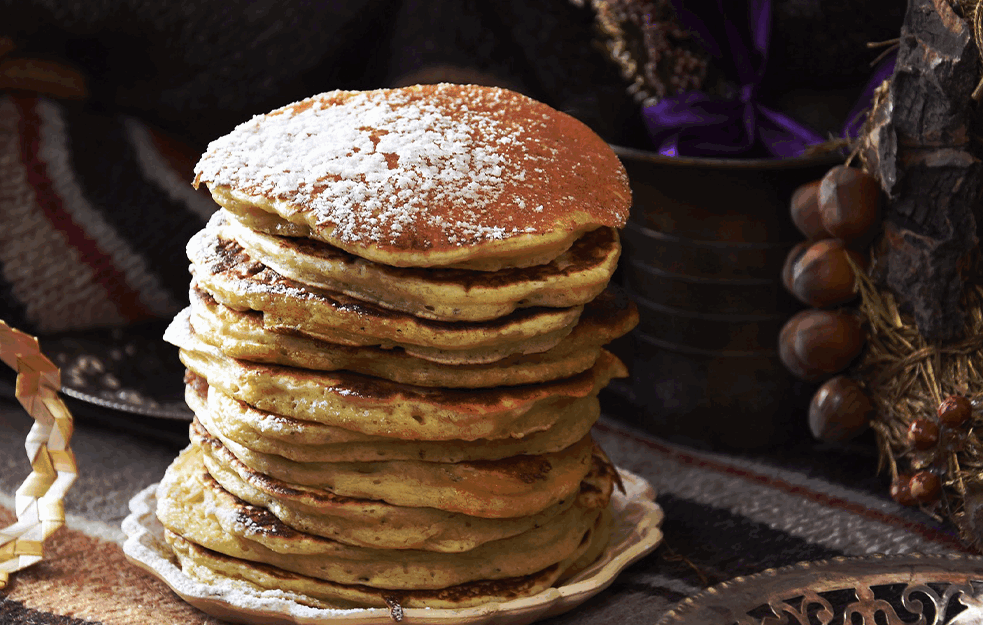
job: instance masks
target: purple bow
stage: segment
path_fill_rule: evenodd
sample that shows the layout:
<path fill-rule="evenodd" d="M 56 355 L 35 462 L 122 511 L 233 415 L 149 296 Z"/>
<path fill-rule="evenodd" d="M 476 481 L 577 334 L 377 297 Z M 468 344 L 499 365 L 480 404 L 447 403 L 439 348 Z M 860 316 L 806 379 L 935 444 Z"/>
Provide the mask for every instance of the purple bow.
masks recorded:
<path fill-rule="evenodd" d="M 788 158 L 801 155 L 807 147 L 824 141 L 820 135 L 786 115 L 749 100 L 731 100 L 715 99 L 702 92 L 686 92 L 663 100 L 643 109 L 644 120 L 659 153 L 669 156 L 736 156 L 753 152 L 759 143 L 774 157 Z"/>
<path fill-rule="evenodd" d="M 658 152 L 670 156 L 737 156 L 763 150 L 775 157 L 786 158 L 801 155 L 807 147 L 825 140 L 819 134 L 784 114 L 764 106 L 754 100 L 755 91 L 764 74 L 770 33 L 771 0 L 685 0 L 674 0 L 681 23 L 694 34 L 726 75 L 735 76 L 741 87 L 735 99 L 716 98 L 702 92 L 683 92 L 642 108 L 643 119 Z"/>

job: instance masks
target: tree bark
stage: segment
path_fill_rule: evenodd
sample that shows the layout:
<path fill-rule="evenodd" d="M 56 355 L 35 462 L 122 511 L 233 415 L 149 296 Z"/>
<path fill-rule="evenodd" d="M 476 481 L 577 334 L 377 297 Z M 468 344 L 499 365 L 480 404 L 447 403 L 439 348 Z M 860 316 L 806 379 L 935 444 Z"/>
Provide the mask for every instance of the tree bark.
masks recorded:
<path fill-rule="evenodd" d="M 867 169 L 878 177 L 888 198 L 885 214 L 885 242 L 879 264 L 882 278 L 906 311 L 912 315 L 921 333 L 931 341 L 946 342 L 963 338 L 965 313 L 959 301 L 970 256 L 978 244 L 976 213 L 981 189 L 981 163 L 973 136 L 977 106 L 970 96 L 979 78 L 979 57 L 969 21 L 960 16 L 947 0 L 909 0 L 896 66 L 886 94 L 882 94 L 872 112 L 860 155 Z"/>

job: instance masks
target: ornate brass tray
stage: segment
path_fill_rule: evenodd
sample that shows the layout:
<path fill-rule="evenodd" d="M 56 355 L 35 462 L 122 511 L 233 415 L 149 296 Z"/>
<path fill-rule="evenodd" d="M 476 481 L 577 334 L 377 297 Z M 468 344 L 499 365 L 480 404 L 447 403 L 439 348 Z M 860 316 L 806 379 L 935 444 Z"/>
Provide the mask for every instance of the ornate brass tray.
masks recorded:
<path fill-rule="evenodd" d="M 683 601 L 661 619 L 659 625 L 981 625 L 983 619 L 983 558 L 969 555 L 936 556 L 924 555 L 903 555 L 837 559 L 793 565 L 735 579 L 708 589 Z"/>

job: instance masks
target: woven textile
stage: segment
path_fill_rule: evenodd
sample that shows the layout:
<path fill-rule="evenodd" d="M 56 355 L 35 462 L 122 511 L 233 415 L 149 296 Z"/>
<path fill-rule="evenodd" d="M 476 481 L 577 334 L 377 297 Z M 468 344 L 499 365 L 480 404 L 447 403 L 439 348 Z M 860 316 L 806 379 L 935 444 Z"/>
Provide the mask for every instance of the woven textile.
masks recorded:
<path fill-rule="evenodd" d="M 595 435 L 615 463 L 649 480 L 659 492 L 657 500 L 664 510 L 664 542 L 654 552 L 622 573 L 613 586 L 575 611 L 551 621 L 556 625 L 637 622 L 653 623 L 680 600 L 723 581 L 796 562 L 846 556 L 913 553 L 948 554 L 965 552 L 952 528 L 915 509 L 900 506 L 888 498 L 884 476 L 876 475 L 876 453 L 867 445 L 846 448 L 807 443 L 748 456 L 707 452 L 667 443 L 630 429 L 608 416 L 595 429 Z M 0 608 L 0 623 L 69 623 L 61 615 L 102 623 L 156 622 L 149 614 L 185 614 L 168 621 L 176 624 L 212 622 L 186 606 L 164 586 L 124 563 L 115 539 L 120 539 L 119 523 L 127 513 L 127 501 L 144 486 L 156 482 L 182 443 L 184 423 L 164 423 L 125 417 L 98 425 L 89 418 L 80 419 L 73 440 L 80 469 L 79 480 L 66 499 L 67 525 L 46 548 L 55 556 L 51 561 L 16 574 Z M 27 466 L 20 446 L 29 424 L 13 404 L 0 404 L 0 504 L 5 504 Z M 83 570 L 96 584 L 73 577 Z"/>
<path fill-rule="evenodd" d="M 215 209 L 209 197 L 190 188 L 192 157 L 190 150 L 131 117 L 97 115 L 67 104 L 38 97 L 0 96 L 0 240 L 0 317 L 28 332 L 48 333 L 71 329 L 121 324 L 174 314 L 187 302 L 187 263 L 184 252 L 185 243 Z"/>

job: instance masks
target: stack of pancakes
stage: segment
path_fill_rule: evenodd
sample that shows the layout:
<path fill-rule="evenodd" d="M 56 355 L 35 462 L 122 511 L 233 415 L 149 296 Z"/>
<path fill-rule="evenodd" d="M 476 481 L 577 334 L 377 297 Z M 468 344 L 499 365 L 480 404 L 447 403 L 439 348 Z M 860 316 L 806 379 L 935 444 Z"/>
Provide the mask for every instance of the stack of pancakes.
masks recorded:
<path fill-rule="evenodd" d="M 462 607 L 534 594 L 585 567 L 604 550 L 612 522 L 607 508 L 617 474 L 589 434 L 599 414 L 598 392 L 625 367 L 601 346 L 630 330 L 638 320 L 633 306 L 607 288 L 621 249 L 616 229 L 624 224 L 630 200 L 626 174 L 607 145 L 577 120 L 509 90 L 473 86 L 433 85 L 365 92 L 330 92 L 256 117 L 210 145 L 195 171 L 222 209 L 187 245 L 192 274 L 191 306 L 175 319 L 165 337 L 182 349 L 188 403 L 195 413 L 190 445 L 168 470 L 158 490 L 158 516 L 185 573 L 200 581 L 295 593 L 303 603 L 324 607 Z"/>

